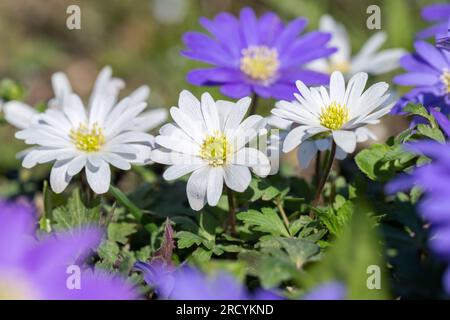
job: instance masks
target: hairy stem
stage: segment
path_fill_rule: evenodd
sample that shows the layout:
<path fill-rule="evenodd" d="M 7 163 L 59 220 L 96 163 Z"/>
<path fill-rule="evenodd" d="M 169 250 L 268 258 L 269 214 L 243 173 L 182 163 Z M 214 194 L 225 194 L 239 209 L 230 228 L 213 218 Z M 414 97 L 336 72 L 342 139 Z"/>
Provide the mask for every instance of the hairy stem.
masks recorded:
<path fill-rule="evenodd" d="M 258 94 L 257 96 L 255 92 L 252 97 L 252 100 L 250 108 L 249 115 L 254 115 L 256 111 L 258 103 Z"/>
<path fill-rule="evenodd" d="M 237 234 L 236 229 L 236 220 L 235 211 L 236 211 L 234 195 L 232 190 L 230 188 L 226 187 L 227 192 L 228 204 L 228 225 L 230 228 L 232 234 L 235 235 Z"/>
<path fill-rule="evenodd" d="M 286 227 L 289 233 L 290 233 L 289 227 L 290 225 L 288 218 L 282 204 L 280 197 L 277 197 L 276 201 L 276 205 L 278 209 Z"/>
<path fill-rule="evenodd" d="M 313 181 L 316 188 L 318 188 L 320 181 L 321 162 L 321 151 L 318 150 L 316 156 L 315 169 L 315 173 Z"/>
<path fill-rule="evenodd" d="M 336 152 L 336 145 L 334 141 L 332 141 L 331 151 L 330 151 L 328 159 L 327 159 L 323 174 L 318 185 L 314 199 L 312 203 L 313 208 L 317 206 L 320 200 L 321 195 L 322 191 L 330 173 L 335 156 Z M 314 213 L 312 209 L 310 210 L 309 216 L 313 218 L 314 217 Z"/>

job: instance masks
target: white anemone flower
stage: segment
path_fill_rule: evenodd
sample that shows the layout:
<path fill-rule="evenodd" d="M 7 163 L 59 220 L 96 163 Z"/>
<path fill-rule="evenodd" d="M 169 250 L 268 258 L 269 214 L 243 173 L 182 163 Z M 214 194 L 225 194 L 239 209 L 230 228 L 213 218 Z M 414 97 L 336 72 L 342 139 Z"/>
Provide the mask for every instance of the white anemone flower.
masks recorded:
<path fill-rule="evenodd" d="M 125 87 L 125 83 L 122 79 L 112 76 L 112 68 L 106 65 L 99 73 L 97 77 L 89 100 L 88 109 L 90 108 L 93 102 L 98 95 L 106 95 L 112 97 L 108 102 L 112 104 L 116 104 L 120 91 Z M 40 113 L 36 109 L 29 105 L 20 101 L 9 101 L 4 104 L 3 111 L 7 122 L 20 129 L 24 129 L 37 121 Z M 47 108 L 61 110 L 64 98 L 73 93 L 72 87 L 68 78 L 64 72 L 55 72 L 51 78 L 51 82 L 54 94 L 54 97 L 49 100 Z M 167 111 L 162 108 L 144 112 L 139 118 L 136 124 L 138 130 L 148 131 L 156 127 L 165 121 L 167 117 Z M 143 85 L 130 94 L 130 98 L 134 99 L 135 104 L 148 100 L 150 90 L 148 86 Z"/>
<path fill-rule="evenodd" d="M 283 144 L 283 152 L 289 152 L 300 145 L 299 152 L 300 164 L 306 167 L 317 151 L 330 149 L 332 141 L 336 144 L 336 158 L 341 158 L 354 151 L 357 142 L 365 140 L 369 137 L 376 138 L 374 134 L 364 126 L 371 124 L 379 123 L 379 118 L 390 112 L 393 104 L 390 100 L 389 87 L 387 83 L 383 82 L 376 83 L 363 92 L 368 78 L 367 73 L 358 73 L 350 79 L 346 88 L 345 80 L 341 72 L 336 71 L 331 74 L 329 90 L 324 87 L 314 88 L 307 88 L 303 82 L 297 80 L 296 84 L 300 94 L 294 93 L 297 102 L 280 101 L 276 104 L 276 108 L 272 109 L 272 114 L 279 118 L 292 122 L 291 129 L 285 138 Z"/>
<path fill-rule="evenodd" d="M 229 189 L 239 192 L 245 191 L 251 180 L 250 170 L 262 178 L 270 173 L 270 164 L 267 156 L 252 145 L 261 130 L 265 127 L 266 122 L 264 118 L 258 115 L 253 115 L 243 120 L 252 100 L 248 97 L 243 98 L 235 103 L 227 101 L 214 101 L 210 94 L 204 93 L 201 97 L 201 102 L 188 91 L 183 90 L 179 98 L 179 107 L 171 107 L 170 113 L 175 123 L 164 125 L 160 130 L 160 135 L 156 137 L 156 143 L 163 148 L 152 150 L 152 160 L 159 163 L 170 165 L 163 175 L 166 180 L 174 180 L 192 172 L 188 180 L 186 190 L 189 203 L 193 210 L 201 210 L 207 202 L 211 206 L 216 206 L 222 193 L 224 183 Z"/>
<path fill-rule="evenodd" d="M 386 34 L 380 31 L 375 33 L 367 40 L 358 53 L 353 56 L 351 54 L 351 48 L 350 39 L 345 28 L 342 24 L 338 23 L 329 15 L 325 15 L 320 18 L 319 27 L 320 31 L 331 33 L 332 37 L 330 41 L 330 46 L 338 48 L 338 50 L 328 58 L 315 60 L 308 66 L 313 70 L 331 73 L 334 71 L 341 71 L 347 78 L 359 72 L 366 72 L 370 74 L 377 75 L 385 73 L 399 67 L 399 59 L 407 52 L 403 49 L 399 48 L 388 49 L 377 52 L 386 40 Z"/>
<path fill-rule="evenodd" d="M 115 97 L 111 95 L 97 94 L 91 103 L 89 110 L 85 108 L 82 101 L 76 94 L 70 93 L 63 98 L 61 109 L 49 109 L 40 115 L 37 121 L 31 124 L 25 129 L 16 133 L 16 138 L 24 140 L 26 144 L 38 145 L 25 155 L 22 164 L 27 169 L 41 163 L 54 162 L 50 176 L 50 184 L 54 192 L 60 193 L 67 187 L 72 178 L 84 168 L 89 186 L 95 193 L 100 194 L 107 192 L 110 185 L 111 176 L 110 165 L 126 171 L 131 168 L 131 164 L 144 164 L 149 163 L 153 136 L 135 129 L 138 117 L 146 106 L 145 102 L 135 103 L 134 98 L 126 97 L 116 104 L 114 103 Z"/>

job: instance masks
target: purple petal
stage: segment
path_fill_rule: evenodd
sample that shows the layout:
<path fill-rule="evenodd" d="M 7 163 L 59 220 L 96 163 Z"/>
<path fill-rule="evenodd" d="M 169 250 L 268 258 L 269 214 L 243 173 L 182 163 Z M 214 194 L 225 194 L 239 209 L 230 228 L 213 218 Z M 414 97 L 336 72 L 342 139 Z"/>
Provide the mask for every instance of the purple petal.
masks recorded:
<path fill-rule="evenodd" d="M 207 69 L 198 69 L 190 71 L 187 76 L 187 81 L 192 84 L 197 85 L 215 85 L 225 83 L 234 83 L 239 82 L 245 80 L 241 72 L 235 69 L 225 68 L 209 68 Z"/>
<path fill-rule="evenodd" d="M 283 24 L 280 18 L 275 13 L 271 12 L 267 12 L 260 18 L 258 22 L 259 36 L 259 43 L 262 44 L 269 46 L 267 47 L 272 47 L 278 36 L 281 32 L 283 28 Z"/>
<path fill-rule="evenodd" d="M 433 21 L 447 19 L 450 15 L 450 4 L 446 4 L 442 3 L 440 4 L 435 4 L 429 5 L 423 8 L 421 12 L 421 15 L 424 20 L 429 21 Z"/>
<path fill-rule="evenodd" d="M 449 136 L 450 138 L 450 120 L 445 115 L 433 108 L 431 108 L 430 111 L 443 131 L 444 131 L 448 138 Z"/>
<path fill-rule="evenodd" d="M 441 227 L 433 228 L 432 232 L 431 232 L 429 241 L 429 245 L 433 251 L 439 255 L 448 259 L 450 252 L 450 226 Z M 447 201 L 447 205 L 450 203 L 450 201 Z M 448 206 L 446 211 L 450 211 L 448 208 Z M 449 213 L 446 221 L 448 221 Z M 442 204 L 443 207 L 446 204 Z"/>
<path fill-rule="evenodd" d="M 289 101 L 294 99 L 294 92 L 298 92 L 297 91 L 295 84 L 294 84 L 275 83 L 277 84 L 272 85 L 271 87 L 272 97 L 279 100 L 287 100 Z"/>
<path fill-rule="evenodd" d="M 218 41 L 223 46 L 236 58 L 240 56 L 243 45 L 241 41 L 240 35 L 240 31 L 239 22 L 234 16 L 228 13 L 220 13 L 215 17 L 214 21 L 204 18 L 200 18 L 200 24 L 214 36 Z"/>
<path fill-rule="evenodd" d="M 432 86 L 440 82 L 440 77 L 434 74 L 416 72 L 412 72 L 410 73 L 402 74 L 395 77 L 394 76 L 393 82 L 400 85 L 411 86 Z"/>
<path fill-rule="evenodd" d="M 425 73 L 440 74 L 435 70 L 437 69 L 432 68 L 429 64 L 418 55 L 416 54 L 405 54 L 400 60 L 400 65 L 405 69 L 409 71 L 411 71 Z"/>
<path fill-rule="evenodd" d="M 7 201 L 2 200 L 0 203 L 0 266 L 6 266 L 15 264 L 21 258 L 29 244 L 34 242 L 35 222 L 35 215 L 34 210 L 30 204 L 26 203 Z"/>
<path fill-rule="evenodd" d="M 246 47 L 253 45 L 257 45 L 259 41 L 258 36 L 259 35 L 258 30 L 258 22 L 256 16 L 254 12 L 251 8 L 245 7 L 240 12 L 240 21 L 242 33 L 243 33 L 244 43 Z"/>
<path fill-rule="evenodd" d="M 420 39 L 425 39 L 427 38 L 436 36 L 436 35 L 446 31 L 446 23 L 444 22 L 445 23 L 440 23 L 427 28 L 417 33 L 417 38 Z"/>
<path fill-rule="evenodd" d="M 331 34 L 315 31 L 313 31 L 301 37 L 293 42 L 291 46 L 281 53 L 281 59 L 283 63 L 283 66 L 289 67 L 289 66 L 298 64 L 297 60 L 304 62 L 302 56 L 306 54 L 309 55 L 311 51 L 318 51 L 321 49 L 327 49 L 323 47 L 331 38 Z M 336 52 L 335 48 L 332 52 Z"/>
<path fill-rule="evenodd" d="M 66 277 L 66 270 L 69 265 L 78 264 L 82 263 L 92 252 L 99 244 L 103 235 L 103 230 L 92 227 L 54 234 L 48 236 L 40 240 L 38 244 L 30 249 L 23 262 L 23 264 L 34 277 L 43 285 L 51 279 L 60 276 Z"/>
<path fill-rule="evenodd" d="M 307 20 L 304 18 L 298 18 L 286 25 L 286 26 L 282 33 L 279 36 L 278 40 L 275 45 L 278 50 L 278 52 L 284 52 L 285 49 L 294 42 L 295 39 L 298 35 L 305 28 L 307 24 Z"/>
<path fill-rule="evenodd" d="M 247 84 L 243 83 L 238 83 L 236 84 L 230 84 L 222 85 L 220 88 L 220 92 L 225 95 L 232 98 L 236 99 L 248 96 L 252 94 L 251 86 Z"/>
<path fill-rule="evenodd" d="M 417 41 L 414 46 L 419 55 L 432 66 L 434 67 L 441 73 L 444 68 L 448 67 L 448 63 L 445 58 L 442 54 L 440 50 L 430 44 L 423 41 Z"/>
<path fill-rule="evenodd" d="M 295 84 L 296 81 L 299 80 L 310 86 L 321 85 L 325 85 L 329 83 L 330 75 L 310 70 L 290 70 L 288 71 L 284 71 L 280 77 L 278 81 L 282 83 L 291 84 Z"/>
<path fill-rule="evenodd" d="M 346 289 L 344 285 L 338 282 L 329 282 L 331 283 L 326 283 L 318 286 L 305 296 L 302 300 L 345 300 L 346 296 Z"/>
<path fill-rule="evenodd" d="M 412 188 L 414 185 L 415 178 L 412 176 L 405 174 L 403 174 L 388 183 L 385 187 L 385 192 L 388 194 L 393 194 L 398 192 L 407 190 Z"/>
<path fill-rule="evenodd" d="M 444 274 L 443 279 L 443 286 L 447 294 L 450 294 L 450 267 L 448 267 Z"/>

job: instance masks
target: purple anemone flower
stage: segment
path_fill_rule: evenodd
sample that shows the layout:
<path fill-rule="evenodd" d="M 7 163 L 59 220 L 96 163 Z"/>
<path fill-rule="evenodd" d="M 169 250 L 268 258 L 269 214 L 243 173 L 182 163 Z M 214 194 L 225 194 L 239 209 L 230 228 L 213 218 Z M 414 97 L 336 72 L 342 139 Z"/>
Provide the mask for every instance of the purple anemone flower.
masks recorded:
<path fill-rule="evenodd" d="M 424 155 L 431 159 L 431 162 L 416 168 L 411 173 L 401 175 L 386 186 L 386 192 L 391 193 L 410 189 L 418 185 L 424 192 L 424 196 L 418 206 L 419 211 L 423 218 L 430 223 L 430 231 L 429 246 L 437 256 L 448 263 L 450 263 L 450 189 L 448 188 L 450 179 L 450 144 L 430 140 L 411 143 L 406 145 L 407 150 L 419 154 Z M 433 109 L 431 111 L 447 138 L 450 138 L 450 120 L 443 114 Z M 443 284 L 446 291 L 450 296 L 450 265 L 443 279 Z"/>
<path fill-rule="evenodd" d="M 450 4 L 442 3 L 438 3 L 427 6 L 423 8 L 421 13 L 422 17 L 425 21 L 436 23 L 430 27 L 423 30 L 417 34 L 418 38 L 424 39 L 426 38 L 433 37 L 439 34 L 446 32 L 447 28 L 447 22 L 450 15 Z"/>
<path fill-rule="evenodd" d="M 185 266 L 175 269 L 166 264 L 137 262 L 134 267 L 143 273 L 144 279 L 148 285 L 154 288 L 160 299 L 181 300 L 278 300 L 282 298 L 272 291 L 260 289 L 251 293 L 231 275 L 223 271 L 219 272 L 213 276 L 209 277 L 200 271 L 190 266 Z"/>
<path fill-rule="evenodd" d="M 450 51 L 450 17 L 448 20 L 447 29 L 442 33 L 438 33 L 436 37 L 436 46 L 447 51 Z"/>
<path fill-rule="evenodd" d="M 450 103 L 450 52 L 435 47 L 430 44 L 423 41 L 416 41 L 415 46 L 416 52 L 412 54 L 408 54 L 402 57 L 400 61 L 401 65 L 408 73 L 396 76 L 393 80 L 396 84 L 415 87 L 401 99 L 393 109 L 393 113 L 401 113 L 403 106 L 410 102 L 418 102 L 423 103 L 425 107 L 440 107 L 445 114 L 449 113 Z"/>
<path fill-rule="evenodd" d="M 251 8 L 243 8 L 238 19 L 229 13 L 219 13 L 213 21 L 202 17 L 199 22 L 212 36 L 197 32 L 188 32 L 184 34 L 183 40 L 187 48 L 181 53 L 186 57 L 213 65 L 213 67 L 193 70 L 188 74 L 187 79 L 191 84 L 198 85 L 220 86 L 220 90 L 223 94 L 232 98 L 242 98 L 253 93 L 264 98 L 286 99 L 290 100 L 295 89 L 295 80 L 301 80 L 307 85 L 314 85 L 327 84 L 329 80 L 329 75 L 305 69 L 304 65 L 316 59 L 326 57 L 333 53 L 337 50 L 326 46 L 331 37 L 329 33 L 314 31 L 299 37 L 300 33 L 305 29 L 308 21 L 304 18 L 298 18 L 285 25 L 275 13 L 271 12 L 266 13 L 258 19 Z"/>
<path fill-rule="evenodd" d="M 342 283 L 338 282 L 329 282 L 317 286 L 310 292 L 306 294 L 303 298 L 303 300 L 345 300 L 346 296 L 346 287 Z"/>
<path fill-rule="evenodd" d="M 30 205 L 5 201 L 0 201 L 0 299 L 30 299 L 34 300 L 49 299 L 61 300 L 78 299 L 136 299 L 138 295 L 134 288 L 122 278 L 102 271 L 83 268 L 86 259 L 92 250 L 98 246 L 102 238 L 103 231 L 97 228 L 92 227 L 61 233 L 55 233 L 37 239 L 35 230 L 36 222 L 34 211 Z"/>

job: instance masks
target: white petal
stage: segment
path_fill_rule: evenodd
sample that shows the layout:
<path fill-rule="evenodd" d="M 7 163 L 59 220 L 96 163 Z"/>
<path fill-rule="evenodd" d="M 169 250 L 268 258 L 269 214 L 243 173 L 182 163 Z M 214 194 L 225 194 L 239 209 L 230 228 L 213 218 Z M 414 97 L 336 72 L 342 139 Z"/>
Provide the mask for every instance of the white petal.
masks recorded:
<path fill-rule="evenodd" d="M 346 93 L 345 100 L 345 104 L 349 109 L 349 118 L 351 119 L 359 112 L 362 110 L 357 110 L 358 107 L 362 107 L 358 103 L 362 94 L 367 81 L 368 77 L 367 73 L 362 73 L 362 72 L 354 75 L 349 81 Z"/>
<path fill-rule="evenodd" d="M 71 161 L 69 164 L 67 172 L 70 176 L 74 176 L 80 172 L 86 164 L 86 155 L 82 154 L 83 155 L 80 155 L 71 160 Z"/>
<path fill-rule="evenodd" d="M 202 143 L 204 138 L 204 134 L 202 130 L 202 123 L 194 119 L 192 119 L 187 115 L 181 111 L 181 109 L 174 107 L 170 108 L 170 113 L 173 119 L 180 128 L 190 137 L 195 141 L 200 144 Z"/>
<path fill-rule="evenodd" d="M 233 105 L 229 113 L 224 126 L 224 130 L 228 130 L 237 129 L 244 118 L 246 114 L 251 103 L 251 100 L 248 96 L 237 101 L 238 102 L 234 105 Z"/>
<path fill-rule="evenodd" d="M 246 190 L 251 181 L 251 177 L 250 170 L 246 166 L 236 165 L 230 165 L 224 167 L 224 176 L 225 184 L 231 189 L 238 192 L 242 192 Z"/>
<path fill-rule="evenodd" d="M 102 153 L 102 159 L 107 162 L 113 166 L 122 170 L 129 170 L 131 167 L 129 160 L 125 160 L 124 158 L 117 154 L 113 153 Z"/>
<path fill-rule="evenodd" d="M 213 99 L 209 93 L 203 93 L 201 97 L 201 107 L 205 125 L 207 129 L 211 135 L 220 130 L 220 121 L 217 108 Z"/>
<path fill-rule="evenodd" d="M 301 167 L 303 168 L 307 168 L 311 160 L 316 156 L 317 152 L 317 148 L 315 143 L 316 142 L 307 140 L 302 143 L 298 149 L 297 156 L 298 159 Z"/>
<path fill-rule="evenodd" d="M 159 126 L 164 122 L 166 121 L 168 114 L 167 110 L 164 108 L 157 108 L 159 109 L 155 109 L 142 113 L 136 120 L 136 125 L 134 129 L 136 130 L 143 131 L 149 131 Z"/>
<path fill-rule="evenodd" d="M 192 119 L 194 119 L 198 121 L 203 121 L 203 119 L 201 113 L 201 105 L 199 101 L 192 93 L 187 90 L 183 90 L 180 94 L 178 104 L 180 109 Z"/>
<path fill-rule="evenodd" d="M 100 159 L 100 164 L 97 168 L 90 163 L 92 162 L 87 162 L 86 168 L 85 170 L 88 183 L 91 188 L 95 193 L 100 194 L 106 193 L 109 190 L 111 177 L 111 173 L 109 165 L 104 161 Z"/>
<path fill-rule="evenodd" d="M 59 193 L 63 192 L 70 182 L 72 177 L 72 176 L 68 175 L 67 173 L 68 167 L 70 163 L 70 160 L 62 160 L 60 161 L 56 161 L 52 168 L 50 175 L 50 184 L 52 189 L 55 193 Z"/>
<path fill-rule="evenodd" d="M 52 103 L 49 103 L 50 107 L 62 109 L 63 104 L 64 100 L 68 95 L 72 93 L 72 88 L 70 82 L 64 72 L 57 72 L 52 75 L 51 80 L 55 99 L 51 99 Z"/>
<path fill-rule="evenodd" d="M 352 153 L 355 149 L 356 145 L 356 136 L 354 132 L 353 131 L 337 130 L 333 132 L 333 138 L 337 146 L 341 147 L 344 151 L 348 153 Z"/>
<path fill-rule="evenodd" d="M 355 133 L 357 138 L 357 142 L 363 142 L 368 140 L 369 138 L 373 140 L 377 140 L 377 136 L 371 131 L 368 128 L 364 127 L 360 127 L 355 130 Z"/>
<path fill-rule="evenodd" d="M 266 155 L 262 152 L 256 149 L 252 148 L 241 148 L 235 155 L 234 153 L 233 164 L 246 166 L 251 168 L 253 172 L 259 176 L 264 177 L 268 175 L 271 169 L 270 162 Z"/>
<path fill-rule="evenodd" d="M 336 71 L 332 73 L 330 80 L 330 100 L 331 102 L 335 102 L 340 104 L 344 104 L 345 88 L 345 81 L 343 76 L 341 72 L 337 71 Z"/>
<path fill-rule="evenodd" d="M 71 123 L 73 128 L 78 128 L 81 123 L 86 123 L 86 112 L 83 103 L 78 95 L 74 94 L 69 94 L 66 98 L 64 102 L 63 112 L 67 117 Z"/>
<path fill-rule="evenodd" d="M 287 153 L 291 151 L 300 144 L 301 144 L 304 139 L 306 135 L 306 130 L 312 128 L 309 126 L 300 126 L 291 130 L 287 135 L 283 143 L 283 152 Z"/>
<path fill-rule="evenodd" d="M 146 102 L 144 101 L 148 100 L 150 93 L 150 88 L 146 85 L 142 85 L 131 93 L 129 96 L 132 100 L 132 103 L 130 104 L 137 104 L 141 102 Z"/>
<path fill-rule="evenodd" d="M 189 165 L 193 165 L 205 163 L 202 159 L 198 157 L 176 152 L 167 152 L 157 149 L 153 150 L 151 155 L 151 159 L 155 162 L 168 165 L 180 165 L 184 164 Z"/>
<path fill-rule="evenodd" d="M 168 181 L 174 180 L 184 176 L 204 166 L 206 166 L 206 164 L 201 163 L 199 164 L 181 164 L 173 165 L 166 169 L 164 173 L 163 174 L 163 178 Z"/>
<path fill-rule="evenodd" d="M 206 197 L 209 171 L 209 167 L 203 167 L 193 172 L 188 181 L 186 190 L 189 203 L 192 209 L 197 211 L 203 208 L 206 202 Z"/>
<path fill-rule="evenodd" d="M 10 101 L 3 104 L 3 109 L 5 120 L 12 125 L 20 129 L 25 129 L 29 127 L 33 120 L 39 113 L 32 107 L 26 104 L 19 101 Z"/>
<path fill-rule="evenodd" d="M 223 188 L 223 177 L 224 173 L 222 168 L 218 167 L 219 168 L 210 168 L 208 177 L 207 194 L 207 200 L 209 205 L 212 206 L 216 206 L 221 196 Z"/>

